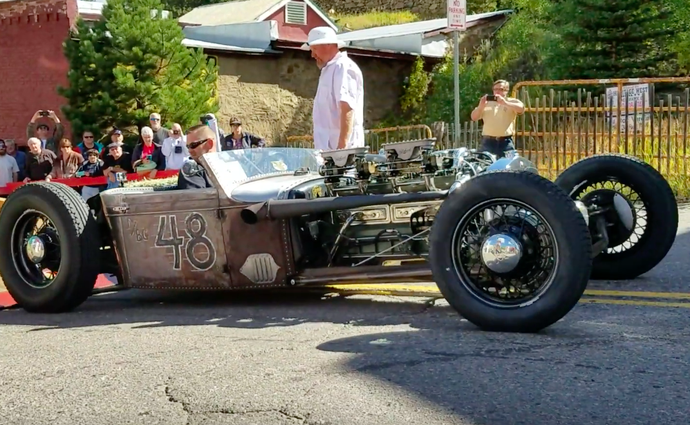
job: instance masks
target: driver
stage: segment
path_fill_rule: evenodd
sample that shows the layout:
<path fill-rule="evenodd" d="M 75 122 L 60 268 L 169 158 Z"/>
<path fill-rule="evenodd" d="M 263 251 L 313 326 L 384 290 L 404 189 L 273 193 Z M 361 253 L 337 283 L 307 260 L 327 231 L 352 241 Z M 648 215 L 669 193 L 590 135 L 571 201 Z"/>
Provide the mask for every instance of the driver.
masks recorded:
<path fill-rule="evenodd" d="M 177 189 L 197 189 L 214 187 L 208 178 L 206 171 L 199 162 L 199 158 L 206 153 L 211 152 L 215 152 L 217 144 L 215 132 L 209 127 L 205 125 L 198 125 L 188 129 L 187 140 L 187 147 L 191 158 L 186 161 L 178 173 L 178 180 Z"/>

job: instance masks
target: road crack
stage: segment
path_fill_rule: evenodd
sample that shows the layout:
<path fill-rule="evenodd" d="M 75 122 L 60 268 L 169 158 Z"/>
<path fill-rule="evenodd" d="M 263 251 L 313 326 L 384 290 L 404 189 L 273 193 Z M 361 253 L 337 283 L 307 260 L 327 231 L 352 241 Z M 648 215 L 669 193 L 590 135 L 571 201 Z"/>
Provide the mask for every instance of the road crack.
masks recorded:
<path fill-rule="evenodd" d="M 213 409 L 195 409 L 188 403 L 173 394 L 173 390 L 170 384 L 173 378 L 169 378 L 164 386 L 164 392 L 167 400 L 171 403 L 180 405 L 187 416 L 187 424 L 190 424 L 192 416 L 215 415 L 233 415 L 270 414 L 277 414 L 291 421 L 296 421 L 295 424 L 304 425 L 312 425 L 309 421 L 309 414 L 304 415 L 296 413 L 290 413 L 287 407 L 260 409 L 238 410 L 229 408 Z"/>

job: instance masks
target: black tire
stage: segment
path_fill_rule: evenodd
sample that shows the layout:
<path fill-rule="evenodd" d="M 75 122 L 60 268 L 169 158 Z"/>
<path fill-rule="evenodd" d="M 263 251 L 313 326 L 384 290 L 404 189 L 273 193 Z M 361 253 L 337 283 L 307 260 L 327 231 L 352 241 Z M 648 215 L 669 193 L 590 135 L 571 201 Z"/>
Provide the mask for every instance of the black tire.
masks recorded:
<path fill-rule="evenodd" d="M 430 236 L 430 262 L 434 278 L 441 292 L 449 303 L 460 315 L 484 330 L 510 332 L 536 332 L 553 324 L 562 318 L 575 306 L 587 286 L 591 264 L 591 240 L 585 220 L 568 195 L 550 181 L 534 173 L 513 171 L 498 171 L 485 173 L 471 179 L 448 196 L 436 215 Z M 528 300 L 520 300 L 507 305 L 493 302 L 477 292 L 467 273 L 458 271 L 455 255 L 459 248 L 456 244 L 456 232 L 472 220 L 471 216 L 483 205 L 500 201 L 530 209 L 548 225 L 543 227 L 550 232 L 555 254 L 552 269 L 544 289 Z M 533 265 L 531 270 L 541 270 Z M 490 280 L 496 281 L 493 274 Z"/>
<path fill-rule="evenodd" d="M 675 242 L 678 226 L 678 208 L 676 199 L 671 187 L 663 176 L 650 165 L 635 157 L 621 154 L 604 154 L 589 157 L 579 161 L 567 169 L 556 179 L 556 183 L 575 200 L 581 199 L 580 193 L 591 185 L 608 181 L 616 182 L 629 187 L 638 194 L 646 212 L 646 228 L 633 246 L 620 252 L 603 252 L 594 258 L 591 279 L 598 280 L 622 280 L 633 279 L 653 269 L 664 259 Z M 636 224 L 643 222 L 637 217 Z"/>
<path fill-rule="evenodd" d="M 0 274 L 8 291 L 20 307 L 30 312 L 45 313 L 58 313 L 72 310 L 84 302 L 91 294 L 100 271 L 100 249 L 97 225 L 93 216 L 85 201 L 71 187 L 58 183 L 45 183 L 41 182 L 24 185 L 15 190 L 7 199 L 0 211 L 0 246 L 6 249 L 5 255 L 0 256 Z M 51 283 L 40 282 L 32 276 L 37 270 L 28 258 L 26 250 L 18 244 L 24 241 L 22 223 L 29 223 L 32 217 L 46 216 L 53 225 L 45 231 L 48 239 L 42 238 L 43 243 L 47 240 L 58 241 L 55 245 L 49 243 L 44 246 L 53 246 L 52 254 L 46 254 L 45 258 L 51 259 L 58 271 Z M 54 257 L 58 251 L 59 258 Z"/>

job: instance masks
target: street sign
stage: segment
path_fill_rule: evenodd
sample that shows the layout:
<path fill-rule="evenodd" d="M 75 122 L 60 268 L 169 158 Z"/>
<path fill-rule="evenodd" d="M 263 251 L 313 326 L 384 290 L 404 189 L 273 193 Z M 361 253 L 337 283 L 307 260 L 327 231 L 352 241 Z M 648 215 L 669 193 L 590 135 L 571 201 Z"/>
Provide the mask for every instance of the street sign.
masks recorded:
<path fill-rule="evenodd" d="M 448 0 L 447 5 L 447 12 L 448 28 L 456 30 L 466 30 L 466 0 Z"/>

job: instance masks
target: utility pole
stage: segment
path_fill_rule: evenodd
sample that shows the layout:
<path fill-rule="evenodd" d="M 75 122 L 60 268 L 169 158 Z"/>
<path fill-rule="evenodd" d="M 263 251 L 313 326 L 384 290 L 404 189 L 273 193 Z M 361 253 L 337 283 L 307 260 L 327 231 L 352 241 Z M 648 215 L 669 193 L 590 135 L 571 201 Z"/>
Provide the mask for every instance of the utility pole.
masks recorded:
<path fill-rule="evenodd" d="M 459 49 L 460 38 L 459 33 L 466 30 L 466 0 L 448 0 L 447 7 L 447 12 L 448 28 L 453 31 L 453 54 L 454 98 L 454 129 L 453 146 L 457 147 L 459 141 L 460 129 L 460 112 L 459 89 L 459 67 L 460 47 Z"/>

